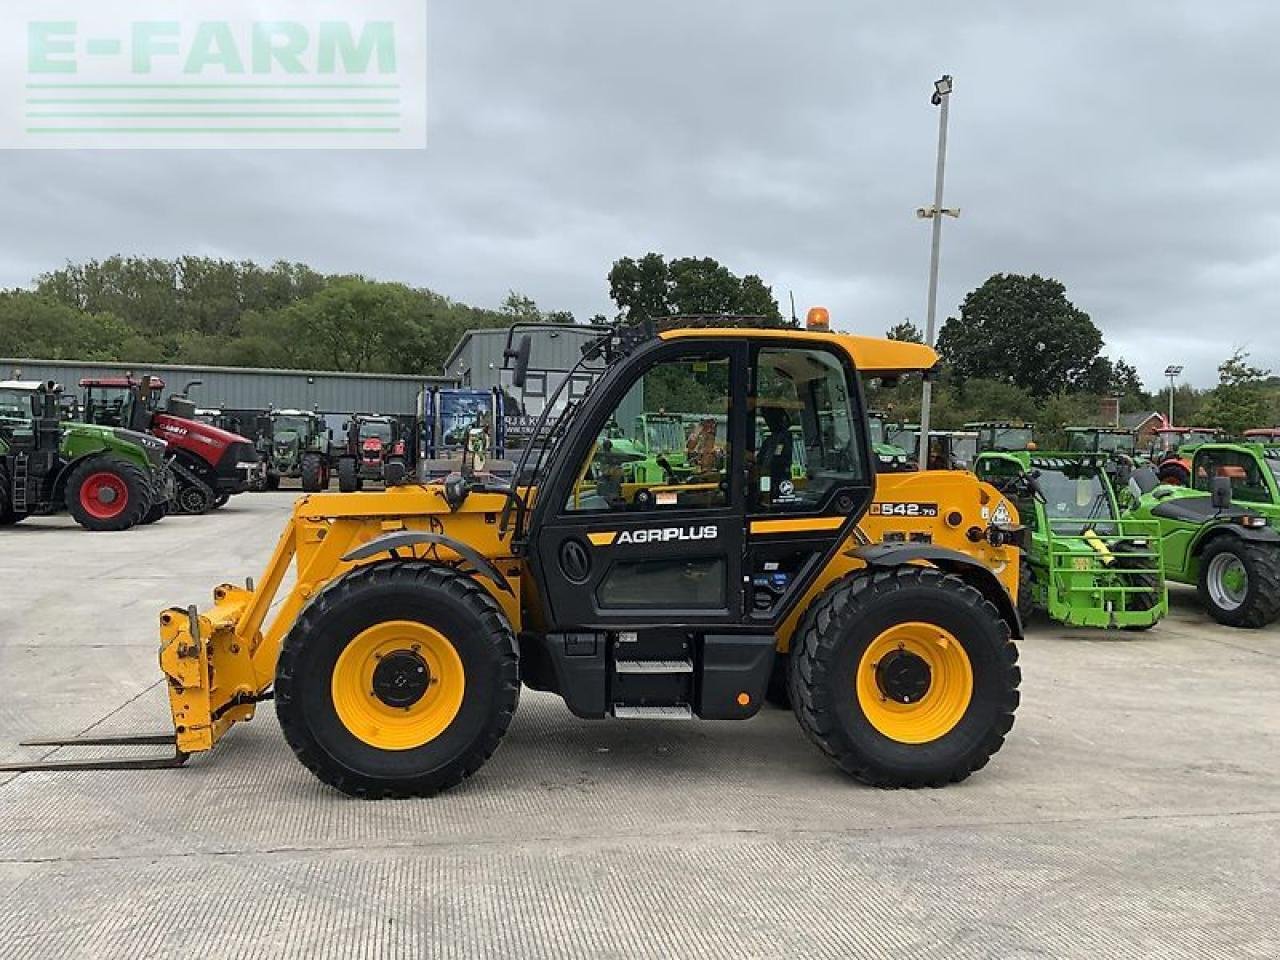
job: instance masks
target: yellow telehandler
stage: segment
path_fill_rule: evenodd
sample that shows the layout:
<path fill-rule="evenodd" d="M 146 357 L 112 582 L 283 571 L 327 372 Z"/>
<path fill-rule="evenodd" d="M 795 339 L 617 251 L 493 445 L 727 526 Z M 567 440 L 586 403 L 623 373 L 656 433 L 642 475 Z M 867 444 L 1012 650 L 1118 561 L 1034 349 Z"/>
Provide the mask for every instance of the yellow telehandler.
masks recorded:
<path fill-rule="evenodd" d="M 299 498 L 260 581 L 217 586 L 210 608 L 174 607 L 160 614 L 160 665 L 167 683 L 174 733 L 156 737 L 42 741 L 57 746 L 170 743 L 173 754 L 155 758 L 67 760 L 6 766 L 4 770 L 174 767 L 217 742 L 270 698 L 294 754 L 321 780 L 348 794 L 370 798 L 433 794 L 475 773 L 498 746 L 517 708 L 521 686 L 556 693 L 579 718 L 744 719 L 755 715 L 768 695 L 789 701 L 806 735 L 848 775 L 880 787 L 941 786 L 985 766 L 1010 731 L 1019 697 L 1017 582 L 1021 531 L 1013 507 L 993 488 L 962 472 L 877 474 L 860 379 L 932 370 L 937 356 L 926 346 L 832 333 L 817 308 L 807 329 L 761 326 L 758 319 L 715 317 L 597 328 L 579 366 L 606 369 L 588 388 L 571 372 L 549 398 L 513 478 L 498 479 L 470 463 L 440 483 L 402 485 L 359 497 L 320 493 Z M 687 484 L 676 477 L 643 500 L 623 495 L 618 466 L 628 427 L 651 415 L 680 415 L 699 468 Z M 523 385 L 533 343 L 527 324 L 508 333 L 505 364 L 517 389 Z M 724 421 L 722 438 L 697 425 Z"/>

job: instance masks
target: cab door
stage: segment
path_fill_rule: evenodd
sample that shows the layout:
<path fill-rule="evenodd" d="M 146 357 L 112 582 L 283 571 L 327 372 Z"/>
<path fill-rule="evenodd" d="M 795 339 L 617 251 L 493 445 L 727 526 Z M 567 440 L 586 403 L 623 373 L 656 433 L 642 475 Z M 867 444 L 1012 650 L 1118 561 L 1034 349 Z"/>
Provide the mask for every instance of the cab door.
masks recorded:
<path fill-rule="evenodd" d="M 857 373 L 847 353 L 836 344 L 783 339 L 753 341 L 749 355 L 747 485 L 748 534 L 743 572 L 748 598 L 747 622 L 774 626 L 787 616 L 834 555 L 854 533 L 857 524 L 872 505 L 875 460 Z"/>
<path fill-rule="evenodd" d="M 671 343 L 658 341 L 631 356 L 624 373 L 603 378 L 565 439 L 545 491 L 541 489 L 529 547 L 543 589 L 548 629 L 613 628 L 651 624 L 739 624 L 743 618 L 742 564 L 744 541 L 745 344 L 714 340 L 682 339 Z M 648 415 L 678 416 L 682 429 L 662 441 L 643 428 Z"/>

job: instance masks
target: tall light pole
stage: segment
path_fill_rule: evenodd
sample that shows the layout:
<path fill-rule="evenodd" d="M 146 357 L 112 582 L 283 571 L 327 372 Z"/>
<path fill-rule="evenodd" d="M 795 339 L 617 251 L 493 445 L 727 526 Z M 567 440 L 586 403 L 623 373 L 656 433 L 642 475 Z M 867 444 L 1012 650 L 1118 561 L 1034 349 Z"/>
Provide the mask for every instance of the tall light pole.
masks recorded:
<path fill-rule="evenodd" d="M 1168 427 L 1172 428 L 1175 424 L 1174 419 L 1174 397 L 1176 386 L 1176 380 L 1183 372 L 1183 366 L 1177 365 L 1170 365 L 1165 370 L 1164 375 L 1169 378 Z"/>
<path fill-rule="evenodd" d="M 936 308 L 940 253 L 942 215 L 958 217 L 960 210 L 942 208 L 948 123 L 949 98 L 953 87 L 951 75 L 944 75 L 935 83 L 931 103 L 940 107 L 934 203 L 931 207 L 917 209 L 917 217 L 932 220 L 932 242 L 927 305 L 926 342 L 930 347 L 934 346 L 936 338 Z M 921 470 L 927 470 L 930 432 L 932 384 L 927 378 L 923 384 L 918 465 Z"/>

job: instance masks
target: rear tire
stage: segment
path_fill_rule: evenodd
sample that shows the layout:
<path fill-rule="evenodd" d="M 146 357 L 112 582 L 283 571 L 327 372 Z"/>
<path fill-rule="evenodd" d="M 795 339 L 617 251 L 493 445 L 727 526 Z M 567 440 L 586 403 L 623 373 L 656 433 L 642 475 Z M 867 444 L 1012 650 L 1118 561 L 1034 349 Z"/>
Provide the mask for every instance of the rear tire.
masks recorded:
<path fill-rule="evenodd" d="M 321 456 L 313 453 L 303 455 L 300 465 L 301 486 L 304 492 L 318 492 L 327 487 L 327 480 L 325 476 L 325 465 Z"/>
<path fill-rule="evenodd" d="M 158 499 L 153 502 L 141 522 L 141 525 L 147 525 L 154 524 L 168 515 L 170 506 L 170 502 L 166 499 Z"/>
<path fill-rule="evenodd" d="M 883 788 L 938 786 L 962 780 L 987 764 L 1012 726 L 1019 697 L 1020 672 L 1008 625 L 979 591 L 958 578 L 932 568 L 906 567 L 873 573 L 860 571 L 831 586 L 809 607 L 793 639 L 789 687 L 795 713 L 807 736 L 845 772 L 864 783 Z"/>
<path fill-rule="evenodd" d="M 275 491 L 279 490 L 281 482 L 281 476 L 277 473 L 269 473 L 266 478 L 265 483 L 265 489 L 269 491 Z"/>
<path fill-rule="evenodd" d="M 283 732 L 299 760 L 321 780 L 346 794 L 370 799 L 431 795 L 456 784 L 479 769 L 498 746 L 519 702 L 518 656 L 515 635 L 497 603 L 476 580 L 447 568 L 416 561 L 389 561 L 360 567 L 331 582 L 304 610 L 282 644 L 275 680 L 276 708 Z M 414 675 L 426 674 L 422 689 L 414 689 Z M 404 664 L 426 667 L 399 672 Z"/>
<path fill-rule="evenodd" d="M 1219 624 L 1240 628 L 1256 629 L 1269 625 L 1280 616 L 1280 550 L 1255 543 L 1233 535 L 1219 535 L 1206 546 L 1200 558 L 1200 573 L 1197 587 L 1200 603 Z"/>
<path fill-rule="evenodd" d="M 129 529 L 142 521 L 150 507 L 150 485 L 148 475 L 132 462 L 110 454 L 100 454 L 88 458 L 74 467 L 66 483 L 65 500 L 69 512 L 82 527 L 91 531 L 119 531 Z"/>

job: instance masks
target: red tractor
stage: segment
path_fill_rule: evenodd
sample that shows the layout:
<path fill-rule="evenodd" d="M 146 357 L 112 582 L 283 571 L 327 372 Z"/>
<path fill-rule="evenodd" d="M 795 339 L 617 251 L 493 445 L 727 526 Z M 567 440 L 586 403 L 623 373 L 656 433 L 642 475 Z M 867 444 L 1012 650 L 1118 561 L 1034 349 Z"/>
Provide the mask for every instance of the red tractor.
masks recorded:
<path fill-rule="evenodd" d="M 165 440 L 169 446 L 169 464 L 177 486 L 176 504 L 181 513 L 202 514 L 224 505 L 231 496 L 248 490 L 263 467 L 251 440 L 195 419 L 196 405 L 184 395 L 172 395 L 163 409 L 160 404 L 165 382 L 156 376 L 81 379 L 84 421 L 149 433 Z"/>
<path fill-rule="evenodd" d="M 380 481 L 389 486 L 402 482 L 407 472 L 406 446 L 399 421 L 393 417 L 371 414 L 356 414 L 346 424 L 347 444 L 337 458 L 339 489 L 343 492 L 351 492 L 361 489 L 366 480 Z"/>

